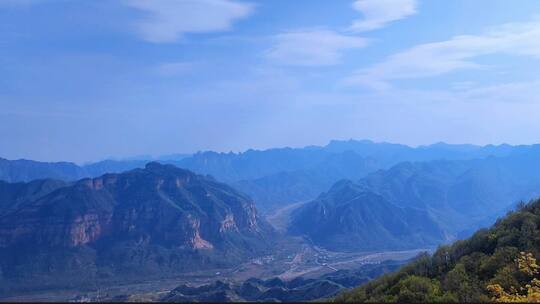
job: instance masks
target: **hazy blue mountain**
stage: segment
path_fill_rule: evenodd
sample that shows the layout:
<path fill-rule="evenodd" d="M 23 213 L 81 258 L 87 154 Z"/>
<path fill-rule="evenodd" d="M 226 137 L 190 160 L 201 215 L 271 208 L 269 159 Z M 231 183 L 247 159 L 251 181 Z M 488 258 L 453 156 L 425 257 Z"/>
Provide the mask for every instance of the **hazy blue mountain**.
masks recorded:
<path fill-rule="evenodd" d="M 87 177 L 96 177 L 108 173 L 119 173 L 137 168 L 143 168 L 150 161 L 143 159 L 141 160 L 105 160 L 93 163 L 87 164 L 82 167 Z"/>
<path fill-rule="evenodd" d="M 503 145 L 495 146 L 455 145 L 440 143 L 415 148 L 404 145 L 387 143 L 376 143 L 365 140 L 361 141 L 350 140 L 346 141 L 332 141 L 324 147 L 311 146 L 303 148 L 288 148 L 261 150 L 251 150 L 241 153 L 228 153 L 202 152 L 189 156 L 183 154 L 160 157 L 160 163 L 167 163 L 191 170 L 197 173 L 211 175 L 218 180 L 232 184 L 254 198 L 258 206 L 265 212 L 295 202 L 312 200 L 340 179 L 348 179 L 357 180 L 379 169 L 388 169 L 403 161 L 422 162 L 435 160 L 462 161 L 495 157 L 524 158 L 523 162 L 527 163 L 527 159 L 540 154 L 538 146 L 517 146 Z M 95 177 L 107 173 L 117 173 L 145 166 L 146 160 L 127 159 L 125 160 L 107 160 L 80 166 L 70 163 L 46 163 L 27 161 L 0 161 L 0 179 L 13 182 L 47 178 L 61 179 L 71 181 L 86 177 Z M 505 196 L 507 200 L 514 196 Z M 462 186 L 466 188 L 466 181 Z"/>
<path fill-rule="evenodd" d="M 0 217 L 0 267 L 4 278 L 15 288 L 26 286 L 81 284 L 88 280 L 121 276 L 130 279 L 179 273 L 185 271 L 233 265 L 247 258 L 265 253 L 269 250 L 273 232 L 269 225 L 259 217 L 252 200 L 230 187 L 214 180 L 173 166 L 150 163 L 143 169 L 137 169 L 119 174 L 109 174 L 93 179 L 84 179 L 52 191 L 40 191 L 44 195 L 31 198 L 19 188 L 32 188 L 31 184 L 3 184 L 1 193 L 17 202 L 19 193 L 25 203 Z"/>
<path fill-rule="evenodd" d="M 426 237 L 425 244 L 440 242 L 446 239 L 465 237 L 478 228 L 488 226 L 497 218 L 512 208 L 520 201 L 526 201 L 540 195 L 540 154 L 538 145 L 517 149 L 506 156 L 467 160 L 441 160 L 421 162 L 404 162 L 385 170 L 379 170 L 366 176 L 355 183 L 349 181 L 336 183 L 328 192 L 323 194 L 313 201 L 305 204 L 291 213 L 289 232 L 308 235 L 317 243 L 332 248 L 345 248 L 354 249 L 375 248 L 382 249 L 389 244 L 399 248 L 399 240 L 418 246 L 423 242 L 394 236 L 400 231 L 406 234 L 412 231 L 420 231 L 420 235 Z M 410 213 L 402 210 L 421 211 L 426 219 L 408 220 Z M 424 227 L 409 226 L 418 222 L 429 224 Z M 472 147 L 463 147 L 457 150 L 472 150 Z M 430 235 L 434 231 L 436 235 Z"/>
<path fill-rule="evenodd" d="M 459 233 L 464 230 L 469 230 L 488 225 L 516 203 L 521 200 L 528 200 L 540 195 L 540 171 L 536 169 L 540 163 L 540 154 L 531 150 L 525 153 L 517 153 L 503 157 L 490 157 L 483 159 L 464 161 L 441 161 L 406 163 L 399 164 L 388 170 L 382 170 L 371 174 L 359 181 L 362 186 L 382 196 L 389 201 L 399 206 L 419 208 L 427 211 L 448 231 L 452 233 Z"/>
<path fill-rule="evenodd" d="M 287 171 L 293 171 L 310 168 L 324 161 L 331 154 L 319 149 L 314 149 L 306 148 L 302 149 L 284 148 L 279 149 L 272 149 L 260 151 L 256 150 L 250 150 L 240 153 L 232 153 L 200 152 L 193 155 L 192 157 L 186 158 L 177 163 L 178 166 L 192 170 L 201 174 L 208 174 L 213 176 L 219 180 L 228 181 L 235 181 L 260 178 L 269 175 Z"/>
<path fill-rule="evenodd" d="M 139 158 L 134 160 L 147 159 L 151 159 L 155 161 L 168 161 L 175 162 L 180 161 L 191 156 L 192 156 L 192 154 L 182 153 L 174 153 L 176 154 L 172 154 L 162 155 L 158 157 L 152 158 Z"/>
<path fill-rule="evenodd" d="M 378 143 L 367 140 L 352 140 L 342 141 L 334 140 L 325 146 L 310 146 L 303 148 L 280 148 L 264 150 L 249 150 L 239 153 L 200 152 L 179 161 L 177 165 L 202 174 L 209 174 L 220 180 L 227 181 L 252 180 L 278 173 L 310 169 L 326 161 L 328 157 L 346 152 L 354 152 L 357 156 L 370 159 L 381 167 L 388 167 L 404 161 L 426 161 L 443 159 L 448 160 L 462 160 L 480 158 L 491 156 L 506 156 L 521 151 L 525 151 L 535 146 L 515 146 L 505 145 L 493 146 L 457 145 L 441 143 L 413 148 L 409 146 L 382 142 Z"/>
<path fill-rule="evenodd" d="M 233 183 L 234 186 L 248 194 L 257 202 L 257 206 L 263 211 L 271 210 L 291 203 L 310 200 L 329 188 L 336 181 L 342 179 L 358 179 L 380 168 L 373 159 L 368 159 L 361 157 L 352 151 L 342 152 L 343 153 L 332 154 L 319 164 L 313 167 L 308 169 L 285 172 L 281 172 L 256 179 L 250 180 L 244 180 Z"/>
<path fill-rule="evenodd" d="M 260 210 L 264 212 L 273 210 L 286 205 L 296 202 L 311 200 L 327 188 L 331 185 L 332 181 L 329 182 L 328 178 L 312 174 L 305 171 L 296 171 L 292 172 L 281 172 L 264 177 L 252 180 L 244 180 L 231 184 L 235 187 L 249 195 L 253 198 Z"/>
<path fill-rule="evenodd" d="M 69 180 L 74 180 L 82 178 L 86 176 L 85 170 L 73 163 L 65 162 L 57 162 L 53 163 L 49 162 L 40 162 L 22 159 L 20 160 L 9 160 L 0 158 L 0 180 L 11 182 L 28 181 L 38 179 L 44 179 L 48 178 L 52 179 Z"/>
<path fill-rule="evenodd" d="M 351 181 L 344 180 L 337 183 L 327 192 L 320 195 L 317 199 L 302 206 L 292 213 L 292 219 L 288 233 L 306 235 L 315 243 L 321 246 L 335 250 L 376 250 L 416 248 L 435 245 L 447 239 L 444 232 L 425 210 L 407 207 L 399 207 L 391 203 L 384 198 Z"/>
<path fill-rule="evenodd" d="M 209 174 L 220 180 L 228 182 L 246 180 L 252 180 L 275 174 L 311 169 L 325 163 L 330 158 L 345 152 L 353 152 L 359 157 L 369 159 L 380 168 L 387 168 L 404 161 L 455 160 L 462 160 L 488 157 L 493 156 L 509 156 L 514 154 L 538 152 L 538 147 L 534 145 L 530 146 L 490 145 L 485 146 L 465 145 L 456 145 L 441 143 L 415 148 L 399 144 L 383 143 L 377 143 L 367 140 L 355 141 L 357 140 L 339 141 L 335 140 L 324 146 L 310 146 L 303 148 L 280 148 L 264 150 L 250 150 L 240 153 L 219 153 L 210 151 L 197 153 L 193 155 L 183 154 L 174 154 L 158 157 L 156 161 L 173 164 L 201 174 Z M 14 182 L 45 178 L 50 178 L 68 180 L 76 180 L 83 177 L 93 177 L 108 173 L 114 173 L 142 167 L 154 157 L 119 160 L 106 160 L 81 166 L 66 162 L 49 163 L 26 160 L 12 160 L 0 159 L 0 180 Z"/>
<path fill-rule="evenodd" d="M 533 153 L 534 146 L 517 146 L 503 145 L 495 146 L 455 145 L 440 143 L 415 148 L 404 145 L 387 143 L 377 143 L 366 140 L 358 141 L 350 140 L 346 141 L 332 141 L 324 147 L 311 146 L 303 148 L 291 148 L 263 150 L 251 150 L 241 153 L 200 152 L 174 164 L 202 174 L 210 174 L 218 179 L 232 183 L 253 197 L 262 210 L 271 210 L 287 204 L 315 199 L 316 195 L 326 190 L 336 181 L 344 178 L 356 180 L 378 169 L 387 169 L 401 162 L 408 161 L 457 160 L 461 161 L 495 156 L 500 157 L 515 155 L 521 153 Z"/>
<path fill-rule="evenodd" d="M 43 162 L 28 160 L 8 160 L 0 158 L 0 180 L 11 182 L 26 182 L 39 179 L 55 179 L 67 181 L 73 181 L 87 177 L 96 177 L 108 173 L 119 173 L 138 168 L 142 168 L 151 161 L 147 159 L 106 160 L 100 161 L 83 165 L 79 165 L 68 162 Z M 188 155 L 174 155 L 164 156 L 159 162 L 167 164 L 174 164 Z"/>
<path fill-rule="evenodd" d="M 505 144 L 496 146 L 492 145 L 481 146 L 466 144 L 449 144 L 441 142 L 430 145 L 421 146 L 414 148 L 406 145 L 387 143 L 377 143 L 367 140 L 355 140 L 341 141 L 333 140 L 323 150 L 335 152 L 353 151 L 361 156 L 368 157 L 373 157 L 386 166 L 391 166 L 400 162 L 409 161 L 451 160 L 462 160 L 480 158 L 491 156 L 506 156 L 518 151 L 525 150 L 533 146 L 513 146 Z"/>

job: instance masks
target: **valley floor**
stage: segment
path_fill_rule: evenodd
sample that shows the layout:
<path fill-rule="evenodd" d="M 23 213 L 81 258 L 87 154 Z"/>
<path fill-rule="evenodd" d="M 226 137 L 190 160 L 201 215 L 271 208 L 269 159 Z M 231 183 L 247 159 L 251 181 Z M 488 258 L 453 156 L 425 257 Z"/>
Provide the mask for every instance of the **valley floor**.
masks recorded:
<path fill-rule="evenodd" d="M 159 299 L 163 295 L 181 284 L 199 285 L 211 283 L 217 280 L 226 282 L 241 281 L 254 277 L 262 279 L 277 277 L 284 280 L 288 280 L 301 276 L 305 278 L 316 278 L 322 275 L 344 269 L 351 270 L 367 264 L 377 264 L 388 260 L 405 261 L 425 251 L 431 252 L 435 248 L 423 248 L 405 251 L 365 252 L 351 253 L 333 252 L 308 244 L 300 238 L 287 240 L 279 246 L 282 250 L 276 254 L 258 258 L 244 263 L 234 268 L 224 269 L 216 269 L 186 273 L 180 276 L 172 278 L 166 278 L 158 280 L 111 284 L 107 283 L 89 282 L 86 290 L 62 290 L 46 291 L 0 298 L 0 301 L 85 301 L 125 299 L 150 301 Z"/>

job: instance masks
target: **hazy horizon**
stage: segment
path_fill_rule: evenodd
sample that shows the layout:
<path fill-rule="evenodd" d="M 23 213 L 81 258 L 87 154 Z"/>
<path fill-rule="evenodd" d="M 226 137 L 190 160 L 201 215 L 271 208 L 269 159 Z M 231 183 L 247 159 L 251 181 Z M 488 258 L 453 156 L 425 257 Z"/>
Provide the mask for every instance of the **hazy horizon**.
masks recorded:
<path fill-rule="evenodd" d="M 0 155 L 0 158 L 4 158 L 10 160 L 28 160 L 44 162 L 71 162 L 80 165 L 89 164 L 106 160 L 117 160 L 121 161 L 132 160 L 146 160 L 150 161 L 155 160 L 167 160 L 171 157 L 183 155 L 192 155 L 198 153 L 210 152 L 223 153 L 235 153 L 237 154 L 244 153 L 250 150 L 259 151 L 263 151 L 273 149 L 299 149 L 311 147 L 323 147 L 329 144 L 333 141 L 359 141 L 357 142 L 368 141 L 377 144 L 392 144 L 401 145 L 414 148 L 426 147 L 439 144 L 456 145 L 470 145 L 479 147 L 508 145 L 512 146 L 529 145 L 535 145 L 540 143 L 521 144 L 501 143 L 488 143 L 484 144 L 466 143 L 450 143 L 442 141 L 414 145 L 403 143 L 387 141 L 383 140 L 379 141 L 368 139 L 359 139 L 350 138 L 346 139 L 333 139 L 321 144 L 311 144 L 296 146 L 274 146 L 258 148 L 259 147 L 249 147 L 244 149 L 234 150 L 223 150 L 201 149 L 193 151 L 164 153 L 156 154 L 144 154 L 122 155 L 111 155 L 100 158 L 83 160 L 56 159 L 34 159 L 21 157 L 17 158 L 8 158 Z"/>
<path fill-rule="evenodd" d="M 449 1 L 394 0 L 287 1 L 233 0 L 176 1 L 166 0 L 79 1 L 0 0 L 0 113 L 0 158 L 85 162 L 108 158 L 195 152 L 201 150 L 225 152 L 291 146 L 323 145 L 333 139 L 369 139 L 417 146 L 439 142 L 480 144 L 535 144 L 540 132 L 540 79 L 537 74 L 540 67 L 540 7 L 535 0 L 521 0 L 518 6 L 505 0 Z"/>

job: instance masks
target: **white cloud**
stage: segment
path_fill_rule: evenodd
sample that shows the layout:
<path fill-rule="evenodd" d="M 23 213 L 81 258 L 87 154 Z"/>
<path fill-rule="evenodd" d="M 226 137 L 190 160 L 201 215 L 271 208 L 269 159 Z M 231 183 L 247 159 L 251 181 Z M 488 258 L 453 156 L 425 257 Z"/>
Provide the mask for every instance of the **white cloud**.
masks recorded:
<path fill-rule="evenodd" d="M 343 51 L 348 49 L 361 48 L 368 44 L 364 38 L 340 34 L 334 31 L 321 29 L 315 29 L 313 30 L 306 30 L 292 31 L 276 35 L 272 37 L 275 42 L 274 47 L 266 51 L 266 57 L 271 60 L 279 64 L 287 65 L 310 66 L 321 66 L 332 65 L 340 63 Z"/>
<path fill-rule="evenodd" d="M 383 62 L 358 71 L 345 81 L 350 84 L 362 84 L 377 89 L 386 89 L 390 86 L 389 81 L 396 79 L 431 77 L 459 70 L 482 68 L 484 67 L 473 61 L 476 57 L 498 53 L 504 54 L 540 57 L 540 21 L 530 23 L 518 23 L 508 24 L 498 27 L 479 35 L 469 35 L 457 36 L 446 41 L 422 44 L 390 56 Z"/>
<path fill-rule="evenodd" d="M 136 25 L 139 33 L 143 39 L 150 42 L 159 43 L 175 42 L 186 33 L 200 33 L 222 31 L 229 30 L 232 26 L 233 22 L 239 19 L 249 16 L 253 11 L 253 5 L 229 0 L 126 0 L 126 4 L 129 6 L 145 12 L 147 15 Z"/>
<path fill-rule="evenodd" d="M 368 31 L 384 27 L 388 23 L 407 17 L 416 13 L 417 4 L 417 0 L 356 0 L 353 4 L 353 8 L 362 13 L 364 18 L 360 20 L 355 20 L 351 26 L 351 30 L 358 31 Z"/>

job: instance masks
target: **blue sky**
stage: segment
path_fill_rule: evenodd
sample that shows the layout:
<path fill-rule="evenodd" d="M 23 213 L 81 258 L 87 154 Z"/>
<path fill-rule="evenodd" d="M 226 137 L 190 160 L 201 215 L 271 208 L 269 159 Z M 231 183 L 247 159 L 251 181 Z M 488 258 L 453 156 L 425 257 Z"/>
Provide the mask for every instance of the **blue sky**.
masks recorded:
<path fill-rule="evenodd" d="M 8 158 L 84 161 L 144 154 L 156 155 L 204 150 L 237 151 L 254 148 L 324 144 L 331 139 L 368 139 L 417 145 L 443 141 L 454 143 L 536 143 L 540 141 L 540 3 L 536 0 L 345 0 L 341 1 L 239 0 L 126 0 L 111 1 L 0 0 L 0 156 Z"/>

